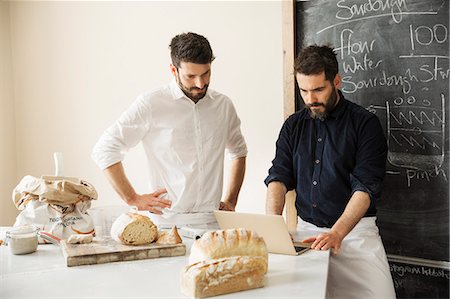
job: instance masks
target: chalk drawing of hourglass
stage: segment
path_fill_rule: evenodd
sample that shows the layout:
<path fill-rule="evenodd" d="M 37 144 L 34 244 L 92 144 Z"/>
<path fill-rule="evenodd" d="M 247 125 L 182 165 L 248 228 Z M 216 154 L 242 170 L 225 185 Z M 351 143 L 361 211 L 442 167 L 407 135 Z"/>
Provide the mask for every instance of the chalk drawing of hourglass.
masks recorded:
<path fill-rule="evenodd" d="M 421 105 L 417 103 L 414 97 L 409 97 L 406 105 L 402 98 L 397 98 L 393 104 L 386 102 L 388 146 L 388 160 L 391 165 L 403 168 L 422 170 L 432 170 L 438 168 L 443 164 L 445 149 L 445 96 L 441 93 L 441 107 L 437 108 L 432 107 L 431 103 L 427 101 L 423 101 Z"/>

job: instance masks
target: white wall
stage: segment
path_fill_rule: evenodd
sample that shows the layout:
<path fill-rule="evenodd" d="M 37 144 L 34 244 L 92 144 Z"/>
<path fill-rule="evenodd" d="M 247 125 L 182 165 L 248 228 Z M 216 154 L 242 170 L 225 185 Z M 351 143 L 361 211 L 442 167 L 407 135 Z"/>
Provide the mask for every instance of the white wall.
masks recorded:
<path fill-rule="evenodd" d="M 14 220 L 17 213 L 17 210 L 13 204 L 11 197 L 12 190 L 16 183 L 16 156 L 14 114 L 14 106 L 12 73 L 11 56 L 10 22 L 9 13 L 9 2 L 0 2 L 0 225 L 4 225 L 11 224 Z"/>
<path fill-rule="evenodd" d="M 25 175 L 53 174 L 52 152 L 62 151 L 65 159 L 65 175 L 82 177 L 95 185 L 100 199 L 93 205 L 106 205 L 122 203 L 90 158 L 91 149 L 100 135 L 141 92 L 167 83 L 171 78 L 169 71 L 170 58 L 168 44 L 173 36 L 182 32 L 193 31 L 204 35 L 209 39 L 216 57 L 213 63 L 211 87 L 231 97 L 242 120 L 242 129 L 248 143 L 249 151 L 247 172 L 237 210 L 264 212 L 265 188 L 263 182 L 274 153 L 275 141 L 283 120 L 282 109 L 282 78 L 281 1 L 186 1 L 180 2 L 163 1 L 159 2 L 10 2 L 10 8 L 17 142 L 17 181 Z M 138 192 L 148 192 L 146 183 L 147 171 L 142 166 L 143 152 L 140 146 L 128 153 L 125 163 L 128 175 Z M 1 194 L 1 201 L 5 200 L 5 195 Z"/>

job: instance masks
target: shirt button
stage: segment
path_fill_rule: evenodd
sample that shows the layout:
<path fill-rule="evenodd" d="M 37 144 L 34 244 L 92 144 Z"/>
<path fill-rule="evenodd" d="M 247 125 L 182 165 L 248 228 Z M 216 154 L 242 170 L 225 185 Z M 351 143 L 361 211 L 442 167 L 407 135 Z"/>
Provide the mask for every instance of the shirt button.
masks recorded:
<path fill-rule="evenodd" d="M 315 208 L 318 206 L 314 203 L 313 205 L 312 203 L 312 207 Z"/>
<path fill-rule="evenodd" d="M 317 140 L 318 142 L 322 142 L 322 138 L 318 138 Z"/>
<path fill-rule="evenodd" d="M 312 183 L 314 186 L 317 185 L 317 181 L 313 181 Z"/>
<path fill-rule="evenodd" d="M 314 163 L 319 164 L 320 162 L 320 160 L 318 159 L 314 161 L 316 162 Z"/>

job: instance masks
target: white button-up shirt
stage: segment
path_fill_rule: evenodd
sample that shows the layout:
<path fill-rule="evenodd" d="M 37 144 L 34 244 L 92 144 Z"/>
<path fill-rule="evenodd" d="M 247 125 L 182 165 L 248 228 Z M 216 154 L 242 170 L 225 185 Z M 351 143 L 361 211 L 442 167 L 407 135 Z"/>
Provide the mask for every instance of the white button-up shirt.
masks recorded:
<path fill-rule="evenodd" d="M 123 160 L 125 152 L 142 142 L 147 158 L 150 192 L 162 187 L 167 189 L 169 198 L 172 202 L 171 208 L 163 210 L 163 216 L 151 214 L 151 218 L 158 224 L 196 224 L 214 222 L 213 210 L 218 209 L 222 194 L 223 182 L 224 156 L 226 150 L 229 159 L 236 159 L 247 155 L 247 146 L 240 129 L 240 121 L 231 100 L 224 95 L 209 88 L 204 98 L 196 104 L 185 95 L 174 80 L 169 85 L 140 95 L 134 103 L 128 108 L 114 124 L 105 131 L 93 149 L 92 157 L 102 170 Z"/>

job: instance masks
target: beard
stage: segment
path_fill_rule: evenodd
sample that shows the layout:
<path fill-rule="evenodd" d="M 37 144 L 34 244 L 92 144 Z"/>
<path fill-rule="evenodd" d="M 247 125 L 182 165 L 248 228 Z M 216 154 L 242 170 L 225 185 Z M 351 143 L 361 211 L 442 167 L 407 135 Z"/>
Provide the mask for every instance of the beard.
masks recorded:
<path fill-rule="evenodd" d="M 197 102 L 204 97 L 205 97 L 209 84 L 205 84 L 205 85 L 202 90 L 196 87 L 188 87 L 184 86 L 180 79 L 179 74 L 177 82 L 180 88 L 187 97 L 192 100 L 196 103 Z M 195 91 L 201 91 L 203 92 L 194 93 L 192 92 Z"/>
<path fill-rule="evenodd" d="M 314 103 L 306 106 L 309 111 L 311 118 L 323 120 L 327 118 L 334 108 L 338 100 L 337 92 L 336 91 L 335 87 L 333 87 L 333 89 L 326 103 L 325 104 L 321 103 Z M 311 110 L 311 107 L 320 107 L 320 106 L 324 107 L 323 111 L 315 111 Z"/>

